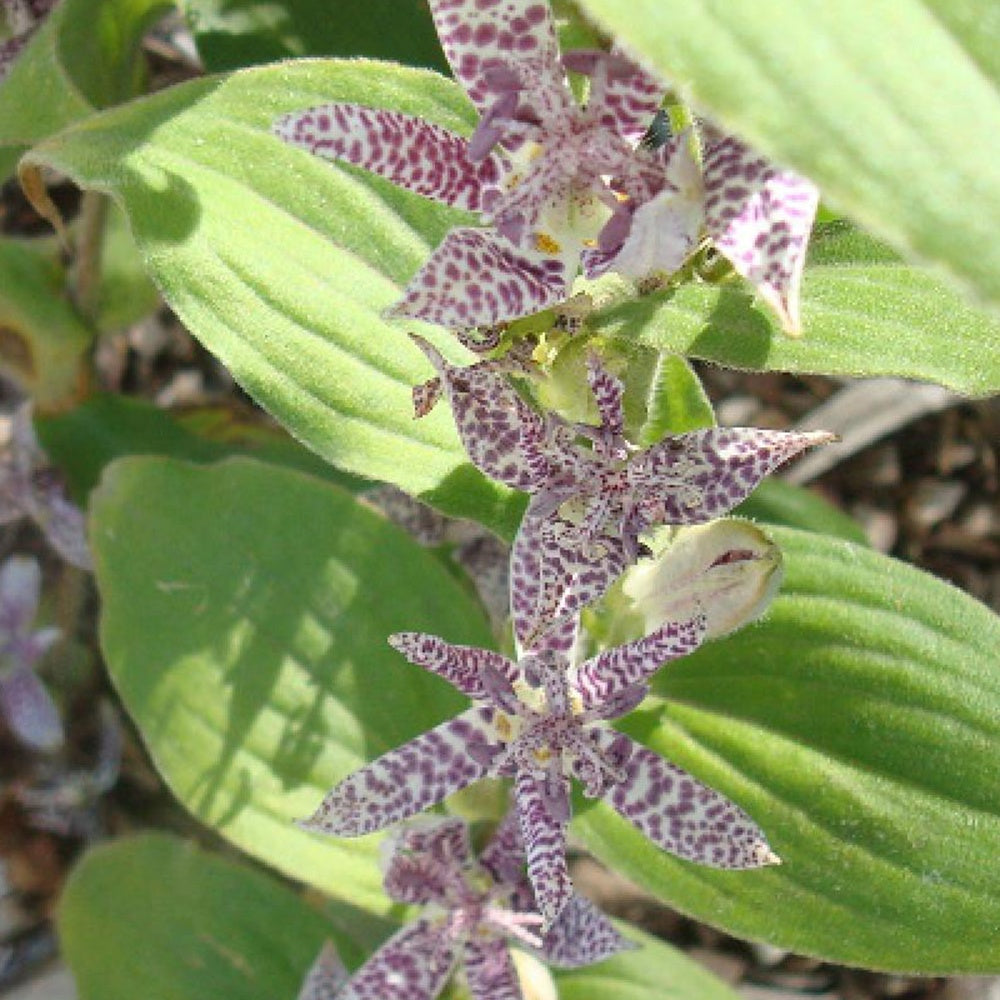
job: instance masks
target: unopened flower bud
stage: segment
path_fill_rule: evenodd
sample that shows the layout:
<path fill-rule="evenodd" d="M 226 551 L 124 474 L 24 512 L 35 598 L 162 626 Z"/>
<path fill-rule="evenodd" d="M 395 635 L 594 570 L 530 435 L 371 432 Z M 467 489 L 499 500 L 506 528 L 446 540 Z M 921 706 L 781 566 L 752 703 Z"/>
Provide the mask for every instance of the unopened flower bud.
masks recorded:
<path fill-rule="evenodd" d="M 682 528 L 676 532 L 673 542 L 654 559 L 640 563 L 628 571 L 623 580 L 623 591 L 642 618 L 647 632 L 668 621 L 682 621 L 700 608 L 708 619 L 707 637 L 714 638 L 726 635 L 761 616 L 777 591 L 782 577 L 781 553 L 761 528 L 750 522 L 736 519 L 722 519 L 703 525 Z"/>

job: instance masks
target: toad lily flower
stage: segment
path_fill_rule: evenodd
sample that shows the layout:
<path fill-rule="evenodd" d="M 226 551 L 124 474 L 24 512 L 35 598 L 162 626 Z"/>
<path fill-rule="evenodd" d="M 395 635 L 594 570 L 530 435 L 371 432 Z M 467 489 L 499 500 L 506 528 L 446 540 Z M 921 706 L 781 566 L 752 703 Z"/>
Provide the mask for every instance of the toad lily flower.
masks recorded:
<path fill-rule="evenodd" d="M 473 1000 L 521 1000 L 522 994 L 507 944 L 512 940 L 528 946 L 552 964 L 570 968 L 595 963 L 631 946 L 593 905 L 576 895 L 551 930 L 541 937 L 535 930 L 542 918 L 529 911 L 531 894 L 523 874 L 524 855 L 515 820 L 508 814 L 476 862 L 471 850 L 467 825 L 459 819 L 436 819 L 407 826 L 388 844 L 390 851 L 384 884 L 388 896 L 401 903 L 425 905 L 424 915 L 397 933 L 344 984 L 344 972 L 327 947 L 310 973 L 298 1000 L 434 1000 L 458 966 L 462 963 Z"/>
<path fill-rule="evenodd" d="M 279 118 L 273 129 L 282 139 L 328 159 L 348 161 L 437 202 L 479 213 L 490 228 L 454 228 L 412 281 L 391 314 L 414 317 L 454 328 L 487 326 L 538 311 L 565 299 L 587 246 L 603 250 L 602 267 L 613 267 L 615 253 L 633 251 L 621 229 L 630 216 L 629 203 L 658 195 L 663 200 L 696 169 L 685 145 L 653 149 L 638 144 L 661 102 L 665 88 L 620 52 L 573 52 L 561 61 L 549 4 L 543 0 L 429 0 L 439 36 L 455 76 L 480 114 L 479 125 L 468 141 L 443 128 L 403 113 L 348 104 L 328 104 Z M 656 239 L 660 267 L 676 269 L 697 240 L 700 212 L 657 218 L 667 228 Z M 579 106 L 566 83 L 565 66 L 591 77 L 587 108 Z M 670 172 L 665 170 L 666 158 L 678 161 Z M 700 207 L 700 191 L 694 182 L 695 201 Z"/>
<path fill-rule="evenodd" d="M 34 669 L 35 665 L 59 637 L 59 629 L 47 628 L 32 633 L 31 628 L 37 612 L 41 582 L 40 568 L 34 559 L 14 556 L 8 559 L 0 570 L 0 708 L 10 728 L 24 744 L 34 749 L 51 750 L 59 746 L 64 738 L 58 711 Z"/>
<path fill-rule="evenodd" d="M 66 561 L 82 569 L 92 570 L 92 561 L 86 539 L 83 513 L 67 496 L 62 481 L 47 460 L 38 443 L 33 430 L 29 404 L 24 404 L 13 414 L 7 451 L 0 459 L 0 526 L 27 516 L 36 523 L 57 553 Z"/>
<path fill-rule="evenodd" d="M 542 640 L 565 652 L 572 644 L 572 630 L 562 629 L 561 638 L 554 637 L 554 627 L 574 619 L 582 608 L 598 599 L 639 553 L 639 536 L 653 526 L 701 524 L 728 513 L 771 471 L 806 448 L 833 440 L 826 432 L 786 432 L 749 428 L 711 428 L 669 437 L 645 450 L 638 450 L 623 438 L 623 385 L 591 356 L 587 374 L 602 422 L 598 426 L 571 424 L 552 413 L 543 416 L 531 408 L 510 385 L 504 361 L 487 361 L 465 368 L 450 365 L 427 341 L 414 337 L 437 371 L 440 385 L 451 405 L 459 434 L 472 462 L 487 475 L 532 496 L 513 546 L 511 566 L 511 604 L 516 638 L 523 649 L 536 649 Z M 436 394 L 420 388 L 414 396 L 423 405 Z"/>
<path fill-rule="evenodd" d="M 645 696 L 649 679 L 664 663 L 692 652 L 705 638 L 706 617 L 697 609 L 688 620 L 667 623 L 643 638 L 606 650 L 570 670 L 568 660 L 549 649 L 542 655 L 528 654 L 516 663 L 493 651 L 451 644 L 425 633 L 397 633 L 388 641 L 412 662 L 444 678 L 475 703 L 470 709 L 370 763 L 337 785 L 303 827 L 335 836 L 356 836 L 373 832 L 422 811 L 482 777 L 512 777 L 530 877 L 540 911 L 551 925 L 573 895 L 564 855 L 566 828 L 570 818 L 569 777 L 580 780 L 587 796 L 602 798 L 660 847 L 689 860 L 720 868 L 753 868 L 775 861 L 760 830 L 736 805 L 628 737 L 606 728 L 605 722 L 633 710 Z"/>

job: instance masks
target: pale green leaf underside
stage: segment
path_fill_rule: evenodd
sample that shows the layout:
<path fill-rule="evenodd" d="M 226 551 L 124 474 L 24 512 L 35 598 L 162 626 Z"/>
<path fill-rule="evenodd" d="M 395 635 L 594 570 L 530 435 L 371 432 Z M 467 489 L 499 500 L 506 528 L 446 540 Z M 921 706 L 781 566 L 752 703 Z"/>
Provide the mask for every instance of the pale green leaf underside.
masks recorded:
<path fill-rule="evenodd" d="M 304 442 L 339 467 L 367 478 L 390 481 L 448 510 L 477 518 L 509 536 L 517 523 L 517 500 L 508 490 L 487 481 L 468 464 L 446 406 L 417 422 L 412 418 L 411 387 L 433 374 L 420 351 L 407 340 L 404 328 L 379 318 L 450 226 L 464 218 L 357 171 L 343 170 L 284 145 L 268 132 L 278 115 L 336 99 L 402 109 L 465 131 L 472 111 L 456 86 L 433 73 L 368 62 L 302 61 L 192 82 L 94 118 L 33 150 L 26 161 L 56 165 L 82 186 L 106 191 L 123 205 L 150 273 L 186 325 L 226 364 L 243 386 Z"/>
<path fill-rule="evenodd" d="M 642 53 L 698 107 L 775 158 L 804 172 L 819 184 L 827 201 L 913 257 L 935 264 L 987 303 L 1000 306 L 1000 172 L 1000 101 L 997 44 L 1000 16 L 993 0 L 843 0 L 675 0 L 667 5 L 660 0 L 582 0 L 583 6 L 617 37 Z"/>
<path fill-rule="evenodd" d="M 644 741 L 736 799 L 763 827 L 784 864 L 758 873 L 722 873 L 691 866 L 656 850 L 606 808 L 592 808 L 578 819 L 575 827 L 591 850 L 672 904 L 737 934 L 852 965 L 934 974 L 1000 972 L 996 901 L 1000 896 L 1000 788 L 996 780 L 1000 730 L 1000 621 L 982 605 L 926 574 L 858 546 L 788 529 L 771 529 L 785 556 L 786 582 L 767 619 L 662 670 L 654 690 L 666 700 L 630 719 L 629 725 Z"/>
<path fill-rule="evenodd" d="M 380 888 L 376 837 L 340 841 L 301 832 L 292 821 L 310 815 L 333 784 L 365 762 L 454 714 L 464 702 L 449 685 L 407 663 L 386 644 L 389 633 L 410 629 L 430 631 L 457 642 L 489 646 L 490 633 L 479 607 L 434 557 L 345 492 L 311 477 L 250 460 L 230 460 L 208 468 L 158 458 L 132 458 L 113 463 L 92 498 L 91 534 L 102 601 L 101 642 L 111 676 L 170 788 L 193 813 L 245 850 L 282 871 L 369 910 L 388 906 Z"/>
<path fill-rule="evenodd" d="M 596 314 L 590 323 L 597 331 L 624 342 L 633 341 L 738 368 L 858 376 L 894 375 L 936 382 L 968 395 L 983 396 L 1000 391 L 1000 319 L 966 303 L 961 296 L 925 270 L 906 265 L 883 246 L 864 235 L 836 225 L 816 232 L 802 286 L 803 337 L 791 338 L 783 334 L 768 309 L 755 299 L 740 279 L 720 284 L 687 284 L 672 292 L 630 301 Z"/>

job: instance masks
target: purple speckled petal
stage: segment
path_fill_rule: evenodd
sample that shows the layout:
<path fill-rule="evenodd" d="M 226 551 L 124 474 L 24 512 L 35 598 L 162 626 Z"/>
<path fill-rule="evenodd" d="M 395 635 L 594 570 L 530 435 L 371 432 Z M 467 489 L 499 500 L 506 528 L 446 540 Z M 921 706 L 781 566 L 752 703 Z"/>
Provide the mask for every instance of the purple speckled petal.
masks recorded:
<path fill-rule="evenodd" d="M 579 895 L 574 895 L 543 939 L 543 945 L 539 952 L 547 963 L 560 968 L 578 968 L 604 960 L 622 951 L 634 949 L 635 944 L 620 935 L 611 922 L 593 903 Z"/>
<path fill-rule="evenodd" d="M 491 724 L 492 710 L 483 708 L 473 708 L 417 737 L 401 747 L 390 751 L 342 781 L 326 796 L 314 815 L 300 823 L 304 829 L 333 836 L 348 837 L 371 833 L 418 813 L 485 775 L 489 768 L 489 747 L 493 738 Z"/>
<path fill-rule="evenodd" d="M 0 680 L 0 709 L 9 727 L 24 744 L 34 749 L 53 750 L 63 743 L 63 729 L 58 710 L 44 685 L 31 668 L 26 666 L 18 666 Z"/>
<path fill-rule="evenodd" d="M 602 124 L 634 144 L 641 139 L 662 102 L 666 91 L 665 84 L 640 66 L 617 46 L 609 53 L 597 50 L 577 50 L 564 54 L 563 63 L 566 68 L 592 77 L 587 111 L 598 116 Z"/>
<path fill-rule="evenodd" d="M 580 665 L 573 685 L 581 695 L 585 709 L 595 708 L 635 686 L 644 685 L 661 666 L 670 661 L 687 655 L 699 647 L 706 635 L 707 621 L 704 614 L 699 613 L 689 620 L 668 623 L 643 638 L 608 649 Z"/>
<path fill-rule="evenodd" d="M 529 66 L 541 81 L 560 82 L 561 68 L 558 63 L 558 47 L 549 4 L 544 0 L 477 0 L 476 4 L 465 0 L 430 0 L 430 6 L 441 43 L 454 75 L 480 113 L 484 113 L 494 101 L 504 75 L 496 71 L 502 67 Z"/>
<path fill-rule="evenodd" d="M 402 928 L 367 962 L 356 972 L 338 996 L 336 1000 L 433 1000 L 443 989 L 458 960 L 460 943 L 448 935 L 446 922 L 424 918 Z"/>
<path fill-rule="evenodd" d="M 532 490 L 548 470 L 543 463 L 539 464 L 538 443 L 544 431 L 544 420 L 524 402 L 506 378 L 513 364 L 501 361 L 483 361 L 468 367 L 450 365 L 432 345 L 421 337 L 411 335 L 438 373 L 451 407 L 459 435 L 472 462 L 487 475 L 517 489 Z"/>
<path fill-rule="evenodd" d="M 610 805 L 659 847 L 684 859 L 715 868 L 750 869 L 778 863 L 761 830 L 744 811 L 724 796 L 693 778 L 690 774 L 636 742 L 624 737 L 631 746 L 631 753 L 624 765 L 625 780 L 614 785 L 602 796 Z M 622 735 L 607 730 L 595 731 L 598 739 L 609 752 L 613 743 L 623 739 Z"/>
<path fill-rule="evenodd" d="M 446 908 L 453 906 L 453 891 L 464 887 L 464 868 L 472 858 L 467 825 L 463 820 L 434 817 L 419 817 L 397 830 L 387 846 L 390 852 L 383 883 L 386 894 L 396 901 L 412 905 L 436 902 Z"/>
<path fill-rule="evenodd" d="M 819 199 L 819 191 L 810 181 L 790 171 L 778 168 L 734 137 L 708 129 L 704 159 L 704 179 L 706 195 L 706 228 L 719 250 L 730 260 L 737 272 L 749 280 L 780 318 L 785 329 L 792 334 L 800 332 L 799 289 L 808 241 Z"/>
<path fill-rule="evenodd" d="M 623 400 L 624 392 L 624 384 L 604 367 L 599 356 L 595 352 L 588 355 L 587 372 L 587 381 L 596 401 L 601 419 L 602 436 L 618 439 L 623 432 L 624 422 Z"/>
<path fill-rule="evenodd" d="M 452 557 L 469 576 L 486 611 L 495 633 L 499 635 L 505 628 L 509 615 L 509 546 L 493 535 L 485 531 L 478 536 L 460 544 L 452 553 Z"/>
<path fill-rule="evenodd" d="M 479 855 L 479 862 L 493 877 L 496 883 L 501 884 L 516 885 L 523 879 L 526 856 L 516 804 L 513 800 L 511 806 L 496 828 L 491 838 Z"/>
<path fill-rule="evenodd" d="M 472 1000 L 523 1000 L 518 977 L 506 943 L 503 939 L 483 940 L 472 938 L 466 944 L 464 958 L 465 970 Z"/>
<path fill-rule="evenodd" d="M 573 892 L 565 857 L 566 820 L 553 816 L 539 777 L 525 769 L 519 769 L 515 778 L 515 793 L 528 866 L 528 872 L 539 909 L 548 927 L 556 919 L 572 898 Z M 560 775 L 561 790 L 568 812 L 569 780 Z"/>
<path fill-rule="evenodd" d="M 657 524 L 699 524 L 726 514 L 752 491 L 767 474 L 807 448 L 834 440 L 834 436 L 826 432 L 788 432 L 751 428 L 709 428 L 667 438 L 644 452 L 630 463 L 628 472 L 645 528 Z"/>
<path fill-rule="evenodd" d="M 451 231 L 408 285 L 401 300 L 386 312 L 386 316 L 412 317 L 452 328 L 488 326 L 534 313 L 567 298 L 571 276 L 560 259 L 517 249 L 499 234 L 486 229 L 460 228 Z"/>
<path fill-rule="evenodd" d="M 374 507 L 389 520 L 402 529 L 420 545 L 430 547 L 440 545 L 445 539 L 448 528 L 448 521 L 442 514 L 396 487 L 388 484 L 383 484 L 366 490 L 358 496 L 358 499 Z"/>
<path fill-rule="evenodd" d="M 441 127 L 402 113 L 350 104 L 327 104 L 283 116 L 275 121 L 272 130 L 282 140 L 330 161 L 342 160 L 357 165 L 417 194 L 451 206 L 477 212 L 482 209 L 482 195 L 487 188 L 495 187 L 507 167 L 499 156 L 492 153 L 474 164 L 469 158 L 465 139 Z"/>
<path fill-rule="evenodd" d="M 554 645 L 551 633 L 566 621 L 574 619 L 582 609 L 600 598 L 628 564 L 626 541 L 615 529 L 604 530 L 593 537 L 583 538 L 579 527 L 556 513 L 542 518 L 533 515 L 534 497 L 522 521 L 512 549 L 511 566 L 511 606 L 516 638 L 524 650 L 535 649 L 543 636 L 552 649 L 569 652 L 575 632 L 563 629 L 563 642 L 556 638 Z"/>
<path fill-rule="evenodd" d="M 348 978 L 348 974 L 334 946 L 327 942 L 307 974 L 300 989 L 297 1000 L 338 1000 L 341 989 Z"/>
<path fill-rule="evenodd" d="M 512 661 L 498 653 L 482 648 L 450 644 L 435 636 L 426 633 L 404 632 L 389 636 L 389 644 L 407 658 L 410 662 L 434 673 L 446 680 L 470 698 L 482 700 L 487 699 L 492 689 L 484 683 L 484 671 L 489 670 L 499 674 L 512 684 L 519 678 L 517 667 Z"/>

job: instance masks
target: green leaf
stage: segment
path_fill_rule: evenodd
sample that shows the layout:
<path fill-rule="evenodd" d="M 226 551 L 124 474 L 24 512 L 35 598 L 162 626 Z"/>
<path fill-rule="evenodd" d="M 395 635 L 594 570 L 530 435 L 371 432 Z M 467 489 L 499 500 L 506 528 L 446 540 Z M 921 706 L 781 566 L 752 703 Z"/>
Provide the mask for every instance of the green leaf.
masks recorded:
<path fill-rule="evenodd" d="M 81 319 L 65 297 L 65 272 L 45 246 L 39 246 L 30 241 L 0 239 L 0 362 L 5 370 L 12 373 L 42 407 L 65 402 L 79 387 L 82 357 L 94 337 L 91 330 Z"/>
<path fill-rule="evenodd" d="M 96 324 L 104 332 L 119 331 L 146 317 L 154 311 L 160 302 L 159 295 L 147 274 L 130 233 L 124 215 L 117 206 L 113 206 L 109 214 L 101 250 L 100 273 L 100 289 Z"/>
<path fill-rule="evenodd" d="M 370 56 L 448 72 L 448 69 L 425 0 L 339 0 L 335 9 L 323 0 L 283 0 L 279 3 L 256 0 L 185 0 L 184 8 L 204 64 L 211 71 L 227 70 L 299 56 Z"/>
<path fill-rule="evenodd" d="M 132 96 L 138 90 L 139 46 L 142 36 L 154 19 L 172 8 L 167 0 L 64 0 L 50 14 L 17 59 L 9 75 L 0 86 L 0 177 L 8 177 L 21 153 L 35 143 L 92 114 L 95 109 L 111 106 Z"/>
<path fill-rule="evenodd" d="M 646 403 L 646 418 L 639 435 L 638 444 L 643 448 L 659 442 L 665 434 L 678 434 L 715 425 L 714 412 L 702 385 L 692 367 L 682 356 L 660 352 L 651 368 Z"/>
<path fill-rule="evenodd" d="M 748 498 L 734 509 L 733 514 L 773 525 L 781 525 L 833 536 L 868 547 L 868 539 L 858 522 L 810 490 L 787 483 L 773 477 L 764 480 Z"/>
<path fill-rule="evenodd" d="M 741 369 L 870 376 L 895 375 L 936 382 L 968 395 L 983 396 L 1000 391 L 1000 353 L 994 348 L 1000 336 L 1000 320 L 965 303 L 960 296 L 921 269 L 908 266 L 882 244 L 847 227 L 833 226 L 821 231 L 813 243 L 803 282 L 802 310 L 804 335 L 797 339 L 784 335 L 769 312 L 736 280 L 721 284 L 685 284 L 670 292 L 614 305 L 591 316 L 590 326 L 614 340 L 644 344 L 661 351 L 675 352 Z"/>
<path fill-rule="evenodd" d="M 146 834 L 94 848 L 76 866 L 59 904 L 60 943 L 80 990 L 80 1000 L 132 1000 L 139 991 L 145 1000 L 197 1000 L 216 997 L 231 1000 L 292 1000 L 324 941 L 336 937 L 325 919 L 286 887 L 259 872 L 205 852 L 194 845 L 164 834 Z M 351 945 L 337 935 L 336 943 L 347 958 Z"/>
<path fill-rule="evenodd" d="M 813 178 L 821 187 L 826 201 L 909 255 L 933 264 L 985 301 L 1000 306 L 1000 176 L 996 168 L 1000 130 L 1000 100 L 994 0 L 844 0 L 835 4 L 820 0 L 736 0 L 724 4 L 703 0 L 635 0 L 583 0 L 583 5 L 613 36 L 640 51 L 698 107 L 769 155 Z"/>
<path fill-rule="evenodd" d="M 786 580 L 766 619 L 665 668 L 656 679 L 655 694 L 665 700 L 629 718 L 628 727 L 639 739 L 738 801 L 761 824 L 784 864 L 756 872 L 722 872 L 693 866 L 657 850 L 604 805 L 579 814 L 575 830 L 602 860 L 623 871 L 670 904 L 741 936 L 852 965 L 930 974 L 1000 972 L 1000 947 L 996 934 L 996 900 L 1000 894 L 1000 787 L 995 779 L 1000 723 L 1000 682 L 996 669 L 1000 619 L 971 598 L 918 570 L 849 543 L 789 529 L 772 529 L 785 557 Z"/>
<path fill-rule="evenodd" d="M 483 478 L 468 462 L 445 406 L 419 421 L 412 420 L 411 387 L 433 374 L 421 352 L 380 316 L 451 225 L 464 218 L 367 175 L 326 164 L 300 150 L 286 147 L 268 132 L 279 114 L 330 100 L 356 101 L 413 112 L 464 132 L 472 111 L 458 87 L 431 73 L 366 62 L 306 61 L 191 82 L 98 116 L 34 149 L 24 163 L 58 167 L 82 186 L 106 191 L 124 207 L 140 250 L 158 286 L 187 327 L 226 364 L 240 383 L 300 439 L 338 467 L 367 478 L 391 482 L 448 512 L 473 518 L 510 537 L 516 528 L 520 498 Z M 458 350 L 441 330 L 427 330 L 453 357 Z"/>
<path fill-rule="evenodd" d="M 69 411 L 36 419 L 36 429 L 44 449 L 67 478 L 75 494 L 82 501 L 96 485 L 105 467 L 116 459 L 133 455 L 157 455 L 206 464 L 241 455 L 303 471 L 353 491 L 366 484 L 338 471 L 279 430 L 257 425 L 245 424 L 228 411 L 216 408 L 192 411 L 179 420 L 147 401 L 111 394 L 95 396 Z"/>
<path fill-rule="evenodd" d="M 91 534 L 102 601 L 101 641 L 112 680 L 171 789 L 195 815 L 250 853 L 286 873 L 369 910 L 386 908 L 376 858 L 379 837 L 339 840 L 304 833 L 292 821 L 311 814 L 332 785 L 366 761 L 402 743 L 460 710 L 465 702 L 447 683 L 406 663 L 385 641 L 393 631 L 428 630 L 457 642 L 490 646 L 490 630 L 474 601 L 430 553 L 341 490 L 305 475 L 239 458 L 206 468 L 154 457 L 114 462 L 91 500 Z"/>
<path fill-rule="evenodd" d="M 560 1000 L 663 1000 L 667 995 L 673 1000 L 735 1000 L 736 994 L 716 977 L 681 952 L 650 935 L 640 932 L 635 928 L 621 926 L 622 931 L 639 945 L 638 950 L 624 953 L 596 965 L 574 970 L 554 972 Z"/>

